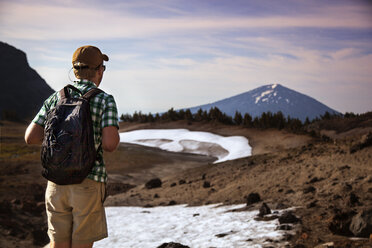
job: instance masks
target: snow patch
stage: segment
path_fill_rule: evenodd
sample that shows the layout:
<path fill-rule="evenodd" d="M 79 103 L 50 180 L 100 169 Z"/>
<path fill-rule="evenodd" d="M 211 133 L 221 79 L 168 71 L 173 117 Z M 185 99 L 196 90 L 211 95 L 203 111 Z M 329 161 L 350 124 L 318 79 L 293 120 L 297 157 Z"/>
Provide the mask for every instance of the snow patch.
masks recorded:
<path fill-rule="evenodd" d="M 277 87 L 277 84 L 273 84 L 272 86 L 272 90 L 273 89 Z"/>
<path fill-rule="evenodd" d="M 248 139 L 242 136 L 233 136 L 225 137 L 207 132 L 191 131 L 184 129 L 146 129 L 120 133 L 120 141 L 123 142 L 159 148 L 163 150 L 174 152 L 185 152 L 206 155 L 216 157 L 219 159 L 213 163 L 217 163 L 229 160 L 233 160 L 238 158 L 250 156 L 251 154 L 251 148 L 248 143 Z"/>
<path fill-rule="evenodd" d="M 257 104 L 260 99 L 264 97 L 264 96 L 269 94 L 273 92 L 273 90 L 270 90 L 262 92 L 260 96 L 256 97 L 255 104 Z"/>
<path fill-rule="evenodd" d="M 216 204 L 203 206 L 191 207 L 184 205 L 169 206 L 148 208 L 136 207 L 105 207 L 106 212 L 109 236 L 105 239 L 94 243 L 94 248 L 104 248 L 108 247 L 117 248 L 125 247 L 140 248 L 154 248 L 166 242 L 175 242 L 195 248 L 216 247 L 220 248 L 231 247 L 262 247 L 267 244 L 266 239 L 277 240 L 281 240 L 286 232 L 279 230 L 275 230 L 279 220 L 265 221 L 255 221 L 254 219 L 259 211 L 240 211 L 232 212 L 228 210 L 243 208 L 245 204 L 234 205 L 230 206 L 219 206 Z M 223 237 L 216 237 L 220 234 Z"/>

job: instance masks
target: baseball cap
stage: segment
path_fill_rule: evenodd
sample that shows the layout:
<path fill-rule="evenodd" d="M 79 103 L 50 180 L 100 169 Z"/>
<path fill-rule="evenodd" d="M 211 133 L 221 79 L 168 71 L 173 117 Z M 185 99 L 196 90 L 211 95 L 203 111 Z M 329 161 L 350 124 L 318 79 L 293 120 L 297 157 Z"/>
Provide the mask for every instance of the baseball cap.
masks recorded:
<path fill-rule="evenodd" d="M 101 53 L 100 49 L 94 46 L 88 45 L 80 47 L 74 52 L 72 59 L 72 63 L 73 65 L 80 64 L 87 65 L 89 68 L 94 69 L 96 68 L 104 62 L 102 61 L 108 61 L 109 59 L 107 55 Z"/>

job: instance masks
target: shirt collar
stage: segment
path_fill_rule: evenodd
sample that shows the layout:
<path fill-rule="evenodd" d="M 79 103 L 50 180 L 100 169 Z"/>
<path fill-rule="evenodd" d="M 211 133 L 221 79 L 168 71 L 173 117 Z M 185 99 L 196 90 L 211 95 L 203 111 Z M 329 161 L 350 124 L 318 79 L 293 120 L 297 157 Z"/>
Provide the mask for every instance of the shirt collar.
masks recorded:
<path fill-rule="evenodd" d="M 81 79 L 73 82 L 78 85 L 82 85 L 90 87 L 94 87 L 97 88 L 97 86 L 92 82 L 86 79 Z"/>

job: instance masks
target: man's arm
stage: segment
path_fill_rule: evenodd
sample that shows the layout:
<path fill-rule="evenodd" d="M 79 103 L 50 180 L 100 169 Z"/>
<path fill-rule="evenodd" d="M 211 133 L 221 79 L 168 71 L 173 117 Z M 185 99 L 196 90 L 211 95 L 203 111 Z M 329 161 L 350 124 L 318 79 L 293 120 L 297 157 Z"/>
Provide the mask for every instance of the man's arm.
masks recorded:
<path fill-rule="evenodd" d="M 102 131 L 102 147 L 104 151 L 109 152 L 113 152 L 117 147 L 120 141 L 120 139 L 117 127 L 115 126 L 106 126 L 108 127 L 104 127 Z"/>
<path fill-rule="evenodd" d="M 44 135 L 44 128 L 40 125 L 33 122 L 31 122 L 31 123 L 26 130 L 24 139 L 27 144 L 42 144 L 42 142 Z"/>

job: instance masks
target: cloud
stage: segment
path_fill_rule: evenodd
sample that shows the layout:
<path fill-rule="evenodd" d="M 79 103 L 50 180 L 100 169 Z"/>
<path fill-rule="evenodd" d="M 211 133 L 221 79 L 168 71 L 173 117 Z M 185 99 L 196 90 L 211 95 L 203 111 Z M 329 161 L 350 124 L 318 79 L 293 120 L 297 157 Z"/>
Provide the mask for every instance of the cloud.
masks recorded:
<path fill-rule="evenodd" d="M 372 55 L 366 55 L 359 57 L 343 57 L 337 60 L 315 50 L 295 49 L 291 52 L 299 59 L 295 60 L 285 56 L 270 56 L 266 58 L 252 58 L 240 56 L 219 57 L 206 61 L 187 61 L 186 67 L 163 66 L 157 67 L 151 66 L 123 71 L 119 70 L 107 72 L 104 83 L 113 92 L 121 92 L 120 96 L 116 97 L 122 112 L 131 112 L 135 110 L 140 110 L 147 112 L 165 111 L 171 107 L 179 108 L 190 107 L 215 101 L 247 91 L 264 84 L 275 83 L 280 83 L 288 87 L 314 97 L 339 111 L 361 109 L 366 112 L 371 105 L 359 106 L 355 98 L 350 96 L 359 96 L 369 102 L 367 94 L 372 94 L 372 89 L 370 85 L 370 73 L 367 65 L 372 65 Z M 350 82 L 359 82 L 357 86 Z M 118 85 L 110 82 L 121 82 Z M 180 63 L 184 65 L 181 59 Z"/>
<path fill-rule="evenodd" d="M 88 43 L 99 46 L 110 58 L 102 87 L 113 94 L 117 100 L 121 113 L 137 110 L 156 112 L 166 110 L 172 107 L 181 108 L 204 104 L 247 91 L 264 84 L 279 83 L 314 97 L 340 111 L 366 111 L 372 103 L 367 93 L 372 94 L 370 66 L 372 62 L 371 53 L 371 8 L 361 5 L 344 2 L 328 5 L 322 1 L 316 2 L 281 1 L 277 3 L 263 1 L 251 2 L 230 1 L 218 9 L 209 1 L 191 1 L 186 3 L 162 1 L 110 1 L 104 4 L 67 1 L 32 1 L 1 1 L 0 6 L 0 39 L 16 42 L 21 50 L 26 50 L 32 66 L 56 89 L 63 87 L 68 81 L 71 54 L 79 45 Z M 289 11 L 288 3 L 295 9 L 296 13 Z"/>
<path fill-rule="evenodd" d="M 285 16 L 275 15 L 254 17 L 246 16 L 228 16 L 223 18 L 211 16 L 194 16 L 190 15 L 165 17 L 145 17 L 131 13 L 126 10 L 119 12 L 113 9 L 99 8 L 93 5 L 77 6 L 68 6 L 41 4 L 6 2 L 2 4 L 1 17 L 1 36 L 19 39 L 42 40 L 98 39 L 128 38 L 141 37 L 198 32 L 213 32 L 217 30 L 242 29 L 253 29 L 262 28 L 266 29 L 299 28 L 372 28 L 372 23 L 370 19 L 360 15 L 360 8 L 346 6 L 342 8 L 338 7 L 337 12 L 330 8 L 319 13 L 296 16 Z"/>

